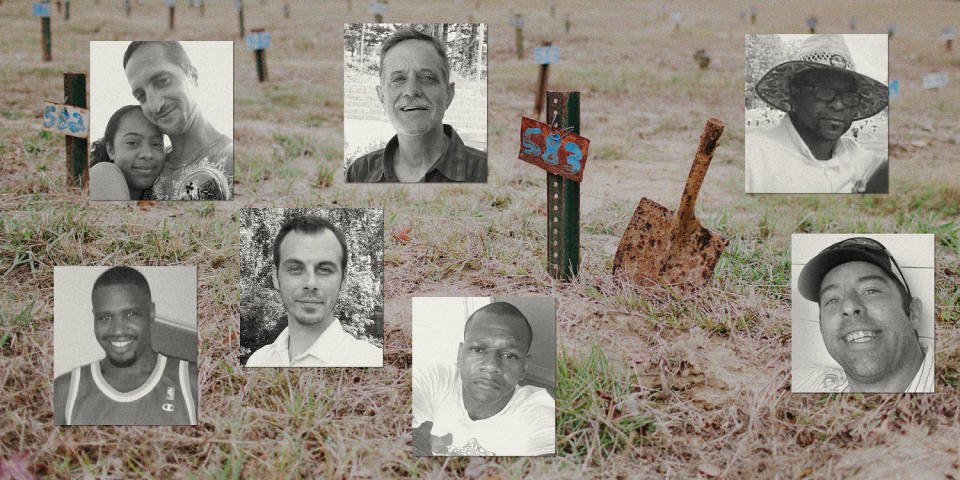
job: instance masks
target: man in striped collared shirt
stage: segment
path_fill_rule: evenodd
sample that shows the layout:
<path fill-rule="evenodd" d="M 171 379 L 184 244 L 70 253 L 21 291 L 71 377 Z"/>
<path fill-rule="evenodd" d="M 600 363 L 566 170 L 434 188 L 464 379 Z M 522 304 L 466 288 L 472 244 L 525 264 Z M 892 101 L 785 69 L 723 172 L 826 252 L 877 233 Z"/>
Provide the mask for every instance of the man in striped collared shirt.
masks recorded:
<path fill-rule="evenodd" d="M 921 322 L 922 304 L 919 298 L 913 296 L 897 262 L 883 245 L 875 240 L 863 237 L 855 237 L 838 242 L 823 250 L 804 266 L 799 277 L 798 288 L 803 297 L 819 305 L 820 330 L 827 350 L 842 368 L 828 367 L 813 367 L 794 373 L 794 389 L 804 391 L 849 392 L 934 392 L 933 347 L 921 345 L 918 332 Z"/>

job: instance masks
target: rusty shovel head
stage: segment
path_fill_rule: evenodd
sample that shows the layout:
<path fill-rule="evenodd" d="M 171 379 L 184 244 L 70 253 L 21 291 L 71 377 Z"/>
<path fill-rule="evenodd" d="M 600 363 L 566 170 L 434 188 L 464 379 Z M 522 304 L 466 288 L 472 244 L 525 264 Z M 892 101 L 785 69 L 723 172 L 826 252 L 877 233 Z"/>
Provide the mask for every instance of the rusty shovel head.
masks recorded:
<path fill-rule="evenodd" d="M 704 132 L 681 200 L 681 212 L 674 212 L 647 198 L 641 199 L 620 242 L 614 259 L 613 272 L 638 285 L 642 285 L 648 282 L 678 285 L 699 288 L 709 282 L 715 267 L 728 241 L 718 234 L 703 227 L 693 214 L 693 206 L 723 127 L 719 120 L 710 119 Z"/>

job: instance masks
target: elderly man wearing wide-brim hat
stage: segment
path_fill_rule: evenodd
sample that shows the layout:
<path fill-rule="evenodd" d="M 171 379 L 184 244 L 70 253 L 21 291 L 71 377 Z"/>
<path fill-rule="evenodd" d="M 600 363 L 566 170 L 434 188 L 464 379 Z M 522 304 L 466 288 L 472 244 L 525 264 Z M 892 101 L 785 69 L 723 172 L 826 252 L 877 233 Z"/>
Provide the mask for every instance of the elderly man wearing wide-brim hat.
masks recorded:
<path fill-rule="evenodd" d="M 794 59 L 775 66 L 762 77 L 755 87 L 757 95 L 768 104 L 786 113 L 777 125 L 767 130 L 749 132 L 746 138 L 746 193 L 857 193 L 866 191 L 872 175 L 886 164 L 886 158 L 874 154 L 859 146 L 853 139 L 843 136 L 854 121 L 874 116 L 886 108 L 888 101 L 888 87 L 881 82 L 857 72 L 847 45 L 840 35 L 811 35 L 803 42 Z"/>

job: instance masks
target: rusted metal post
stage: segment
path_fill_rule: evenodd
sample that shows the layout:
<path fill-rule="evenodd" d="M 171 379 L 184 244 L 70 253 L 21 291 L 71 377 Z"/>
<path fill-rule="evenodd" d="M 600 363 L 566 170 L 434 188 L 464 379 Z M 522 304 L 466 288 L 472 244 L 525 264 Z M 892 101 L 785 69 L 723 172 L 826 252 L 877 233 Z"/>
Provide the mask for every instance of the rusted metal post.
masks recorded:
<path fill-rule="evenodd" d="M 553 277 L 567 282 L 579 273 L 579 214 L 580 198 L 578 182 L 547 172 L 548 191 L 547 234 L 548 271 Z M 547 102 L 546 117 L 554 129 L 572 128 L 572 133 L 580 134 L 579 115 L 579 92 L 572 92 L 547 92 Z"/>
<path fill-rule="evenodd" d="M 543 104 L 547 86 L 549 69 L 549 63 L 544 63 L 540 65 L 540 69 L 537 86 L 537 94 L 535 102 L 535 117 L 539 118 L 540 114 L 543 110 Z M 548 41 L 543 43 L 544 46 L 549 47 L 553 43 Z M 550 121 L 550 118 L 546 119 Z"/>
<path fill-rule="evenodd" d="M 87 139 L 66 135 L 66 167 L 68 176 L 67 181 L 68 185 L 77 186 L 86 186 L 89 179 L 89 174 L 87 157 L 88 145 Z M 64 73 L 64 88 L 65 104 L 83 108 L 87 108 L 85 74 L 79 73 Z"/>

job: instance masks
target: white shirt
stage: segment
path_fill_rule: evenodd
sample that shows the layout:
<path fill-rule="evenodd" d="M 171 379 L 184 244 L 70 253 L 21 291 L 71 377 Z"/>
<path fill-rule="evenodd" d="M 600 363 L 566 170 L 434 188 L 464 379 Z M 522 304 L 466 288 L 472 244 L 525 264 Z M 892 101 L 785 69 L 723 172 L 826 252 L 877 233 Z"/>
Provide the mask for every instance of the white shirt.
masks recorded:
<path fill-rule="evenodd" d="M 828 160 L 817 160 L 793 125 L 788 115 L 784 115 L 777 125 L 765 130 L 752 130 L 745 137 L 745 193 L 852 193 L 858 181 L 863 186 L 869 178 L 883 163 L 884 159 L 876 156 L 861 147 L 850 138 L 841 137 L 836 144 L 832 158 Z"/>
<path fill-rule="evenodd" d="M 555 402 L 545 389 L 532 386 L 517 386 L 512 397 L 500 412 L 486 419 L 472 420 L 464 407 L 461 382 L 458 370 L 455 365 L 416 369 L 413 374 L 413 420 L 415 428 L 426 421 L 432 422 L 431 436 L 443 437 L 450 434 L 452 443 L 441 451 L 434 450 L 434 455 L 509 456 L 526 456 L 555 454 Z"/>
<path fill-rule="evenodd" d="M 382 349 L 363 340 L 359 340 L 344 331 L 339 321 L 334 320 L 321 334 L 310 348 L 291 361 L 289 354 L 289 326 L 284 329 L 273 343 L 262 347 L 253 353 L 246 363 L 246 367 L 382 367 L 383 357 Z"/>
<path fill-rule="evenodd" d="M 793 374 L 793 392 L 851 392 L 844 369 L 835 367 L 819 365 L 813 365 L 801 369 Z M 926 347 L 925 355 L 921 365 L 911 382 L 903 392 L 907 393 L 934 393 L 935 376 L 934 371 L 934 348 Z"/>

